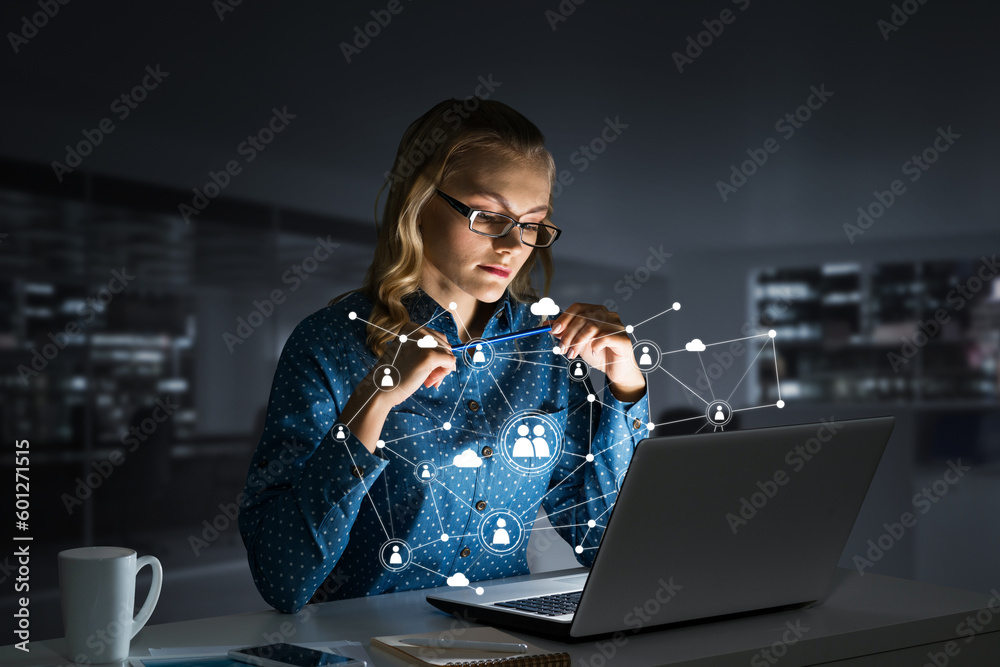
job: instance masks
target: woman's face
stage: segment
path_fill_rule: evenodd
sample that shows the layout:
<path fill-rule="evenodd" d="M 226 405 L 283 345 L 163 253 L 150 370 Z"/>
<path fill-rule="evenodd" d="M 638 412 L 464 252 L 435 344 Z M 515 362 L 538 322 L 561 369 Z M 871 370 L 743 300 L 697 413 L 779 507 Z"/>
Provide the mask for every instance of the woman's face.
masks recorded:
<path fill-rule="evenodd" d="M 504 238 L 492 238 L 470 231 L 468 220 L 439 196 L 434 196 L 421 213 L 419 221 L 423 239 L 425 260 L 429 263 L 430 278 L 451 292 L 454 287 L 482 302 L 493 303 L 499 299 L 527 260 L 533 248 L 520 243 L 520 228 L 514 228 Z M 541 222 L 546 217 L 550 190 L 548 172 L 542 164 L 524 161 L 512 161 L 489 151 L 477 151 L 464 157 L 462 168 L 457 170 L 441 185 L 440 190 L 471 208 L 501 213 L 522 222 Z"/>

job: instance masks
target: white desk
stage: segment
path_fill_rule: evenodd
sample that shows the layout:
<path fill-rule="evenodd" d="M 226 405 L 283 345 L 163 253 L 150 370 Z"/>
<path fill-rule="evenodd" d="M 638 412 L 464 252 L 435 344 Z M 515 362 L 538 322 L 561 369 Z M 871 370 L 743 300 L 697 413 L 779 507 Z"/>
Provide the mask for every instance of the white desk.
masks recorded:
<path fill-rule="evenodd" d="M 609 664 L 637 667 L 657 665 L 710 666 L 779 664 L 783 667 L 836 663 L 837 667 L 862 667 L 892 665 L 919 667 L 932 662 L 928 654 L 938 653 L 939 665 L 1000 665 L 1000 600 L 980 594 L 872 574 L 861 577 L 855 571 L 839 570 L 824 605 L 638 634 L 626 633 L 617 637 L 569 645 L 521 635 L 548 649 L 569 651 L 580 667 L 602 667 Z M 465 622 L 438 611 L 425 602 L 426 591 L 407 592 L 310 605 L 294 615 L 266 611 L 145 627 L 132 642 L 132 655 L 144 655 L 148 647 L 267 643 L 271 641 L 300 642 L 349 639 L 363 643 L 377 666 L 405 664 L 368 644 L 371 636 L 459 629 Z M 28 655 L 10 645 L 0 648 L 0 663 L 5 667 L 21 667 L 71 664 L 61 654 L 65 649 L 63 639 L 32 643 Z M 809 629 L 776 660 L 768 661 L 761 651 L 780 641 L 788 623 Z M 972 637 L 962 624 L 978 612 L 986 622 Z"/>

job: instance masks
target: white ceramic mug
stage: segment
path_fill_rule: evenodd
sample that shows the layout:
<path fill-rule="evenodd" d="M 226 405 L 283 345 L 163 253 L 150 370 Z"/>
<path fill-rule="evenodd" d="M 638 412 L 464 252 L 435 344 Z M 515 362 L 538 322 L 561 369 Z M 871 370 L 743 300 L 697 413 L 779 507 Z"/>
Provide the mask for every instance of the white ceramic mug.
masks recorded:
<path fill-rule="evenodd" d="M 158 600 L 162 582 L 162 566 L 154 556 L 137 557 L 135 550 L 121 547 L 83 547 L 63 551 L 58 554 L 58 566 L 63 620 L 70 659 L 76 662 L 98 664 L 123 661 L 128 657 L 130 640 L 147 622 Z M 151 566 L 153 575 L 148 595 L 137 615 L 133 618 L 137 571 L 147 565 Z"/>

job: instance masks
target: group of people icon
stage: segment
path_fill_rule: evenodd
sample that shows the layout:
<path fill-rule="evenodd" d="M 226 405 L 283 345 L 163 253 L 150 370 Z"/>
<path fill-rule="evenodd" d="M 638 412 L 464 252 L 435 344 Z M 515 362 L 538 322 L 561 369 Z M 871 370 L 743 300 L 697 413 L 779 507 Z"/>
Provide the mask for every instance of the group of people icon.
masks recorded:
<path fill-rule="evenodd" d="M 551 456 L 550 448 L 547 440 L 543 437 L 545 433 L 545 428 L 541 423 L 534 426 L 533 431 L 535 438 L 528 440 L 529 428 L 527 424 L 522 424 L 517 428 L 518 437 L 514 444 L 512 452 L 512 456 L 517 457 L 525 457 L 548 458 Z"/>

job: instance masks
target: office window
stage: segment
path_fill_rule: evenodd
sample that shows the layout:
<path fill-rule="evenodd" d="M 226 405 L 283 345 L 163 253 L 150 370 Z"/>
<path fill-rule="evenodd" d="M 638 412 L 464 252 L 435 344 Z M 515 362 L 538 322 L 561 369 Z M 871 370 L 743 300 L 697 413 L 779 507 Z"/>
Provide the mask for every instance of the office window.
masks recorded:
<path fill-rule="evenodd" d="M 998 355 L 1000 344 L 1000 280 L 984 279 L 980 260 L 939 260 L 916 262 L 828 264 L 797 268 L 763 268 L 752 271 L 749 283 L 752 314 L 763 328 L 773 328 L 779 333 L 778 365 L 781 372 L 783 397 L 801 401 L 834 402 L 862 401 L 989 404 L 997 402 L 999 380 Z M 766 380 L 758 379 L 756 391 L 765 393 L 763 400 L 777 400 Z"/>

